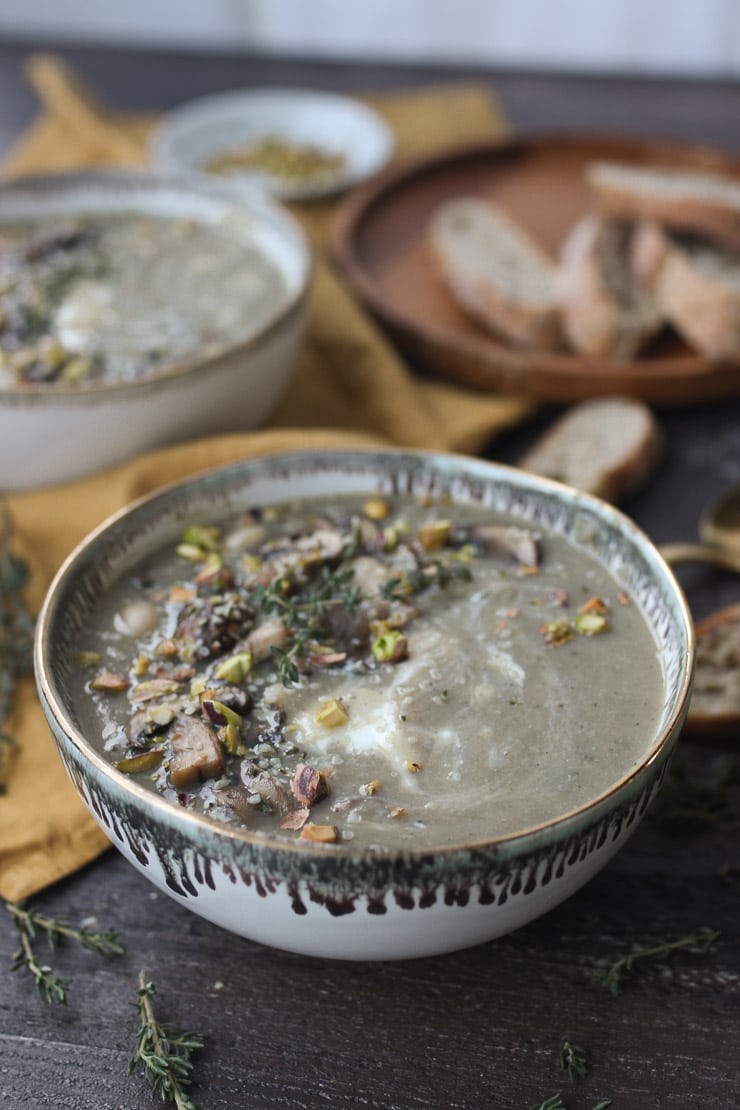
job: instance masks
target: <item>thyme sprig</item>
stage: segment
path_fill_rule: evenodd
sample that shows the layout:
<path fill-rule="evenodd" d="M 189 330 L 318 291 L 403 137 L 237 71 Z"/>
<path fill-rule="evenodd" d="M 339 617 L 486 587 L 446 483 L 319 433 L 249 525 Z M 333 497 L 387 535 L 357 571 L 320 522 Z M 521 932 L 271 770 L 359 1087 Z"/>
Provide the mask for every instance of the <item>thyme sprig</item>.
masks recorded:
<path fill-rule="evenodd" d="M 323 566 L 315 580 L 292 592 L 294 584 L 289 576 L 281 576 L 268 586 L 254 586 L 252 596 L 264 614 L 279 613 L 291 631 L 284 648 L 272 646 L 271 652 L 276 664 L 280 681 L 286 686 L 295 685 L 300 679 L 298 663 L 305 653 L 307 645 L 323 635 L 322 621 L 332 606 L 341 606 L 351 614 L 361 602 L 361 593 L 352 583 L 354 569 L 341 563 L 337 567 Z"/>
<path fill-rule="evenodd" d="M 0 505 L 0 794 L 5 792 L 4 771 L 18 742 L 3 728 L 11 712 L 17 683 L 22 676 L 31 673 L 34 621 L 26 606 L 23 594 L 29 575 L 29 569 L 26 562 L 12 553 L 10 547 L 11 528 L 9 516 L 4 506 Z"/>
<path fill-rule="evenodd" d="M 567 1072 L 568 1077 L 571 1082 L 583 1078 L 588 1074 L 589 1066 L 586 1050 L 580 1046 L 566 1040 L 560 1049 L 559 1058 L 560 1067 Z"/>
<path fill-rule="evenodd" d="M 636 948 L 629 952 L 616 958 L 604 957 L 596 961 L 596 966 L 603 970 L 599 981 L 614 994 L 620 993 L 625 975 L 631 971 L 635 962 L 639 960 L 662 959 L 679 950 L 688 949 L 697 949 L 701 952 L 706 952 L 721 934 L 717 931 L 707 928 L 701 928 L 696 931 L 672 940 L 664 941 L 651 946 Z"/>
<path fill-rule="evenodd" d="M 418 568 L 405 571 L 403 575 L 390 578 L 381 586 L 379 592 L 381 597 L 389 601 L 403 601 L 411 594 L 420 593 L 434 585 L 444 588 L 454 581 L 459 580 L 469 581 L 472 577 L 471 569 L 467 565 L 460 563 L 449 563 L 436 558 L 424 561 Z"/>
<path fill-rule="evenodd" d="M 178 1032 L 172 1025 L 159 1023 L 152 1003 L 157 990 L 142 968 L 139 974 L 139 987 L 134 1005 L 139 1014 L 139 1028 L 135 1047 L 127 1068 L 130 1076 L 138 1066 L 154 1093 L 164 1101 L 173 1101 L 179 1110 L 198 1110 L 196 1105 L 184 1090 L 192 1083 L 193 1052 L 203 1047 L 205 1041 L 199 1034 Z"/>
<path fill-rule="evenodd" d="M 41 935 L 45 935 L 49 948 L 53 951 L 65 940 L 73 940 L 83 948 L 105 957 L 122 954 L 124 950 L 118 939 L 117 931 L 111 929 L 95 930 L 87 926 L 73 927 L 60 918 L 47 916 L 32 908 L 25 908 L 17 903 L 5 902 L 6 908 L 10 914 L 19 937 L 19 947 L 12 956 L 11 971 L 22 969 L 32 976 L 38 995 L 49 1004 L 65 1004 L 70 983 L 68 978 L 57 974 L 49 964 L 40 961 L 33 943 Z"/>

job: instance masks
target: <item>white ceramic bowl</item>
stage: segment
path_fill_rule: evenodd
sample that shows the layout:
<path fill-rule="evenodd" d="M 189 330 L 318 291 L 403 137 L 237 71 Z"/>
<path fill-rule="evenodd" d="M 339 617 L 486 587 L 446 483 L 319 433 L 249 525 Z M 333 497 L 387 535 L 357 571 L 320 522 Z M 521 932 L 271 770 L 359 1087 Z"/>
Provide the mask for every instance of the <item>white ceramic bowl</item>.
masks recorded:
<path fill-rule="evenodd" d="M 244 171 L 239 173 L 235 179 L 262 187 L 281 199 L 299 200 L 335 193 L 355 185 L 380 170 L 391 157 L 395 143 L 390 127 L 377 113 L 356 99 L 329 92 L 295 88 L 261 88 L 237 90 L 207 96 L 187 103 L 167 113 L 152 133 L 150 147 L 154 164 L 171 171 L 204 172 L 205 165 L 215 156 L 249 146 L 267 137 L 275 136 L 299 146 L 310 146 L 343 156 L 342 170 L 325 178 L 291 179 Z"/>
<path fill-rule="evenodd" d="M 28 179 L 0 187 L 0 226 L 52 216 L 111 213 L 130 211 L 218 222 L 226 216 L 237 223 L 246 244 L 256 246 L 284 276 L 285 290 L 266 319 L 254 327 L 246 326 L 243 338 L 208 354 L 180 359 L 161 368 L 156 374 L 133 382 L 97 382 L 82 386 L 0 387 L 0 492 L 58 484 L 117 464 L 145 450 L 202 435 L 251 429 L 265 423 L 288 384 L 306 325 L 312 256 L 300 226 L 288 212 L 267 197 L 248 194 L 216 179 L 187 180 L 156 174 L 114 171 L 81 173 Z"/>
<path fill-rule="evenodd" d="M 429 955 L 473 945 L 511 931 L 556 906 L 598 872 L 635 830 L 662 780 L 686 713 L 693 667 L 693 632 L 687 607 L 673 575 L 649 540 L 622 513 L 594 498 L 520 471 L 474 459 L 415 452 L 333 452 L 276 456 L 253 460 L 180 484 L 120 512 L 89 537 L 67 560 L 51 587 L 38 621 L 35 660 L 39 693 L 58 751 L 82 799 L 113 843 L 146 877 L 180 904 L 234 932 L 276 947 L 322 956 L 361 959 L 390 959 Z M 116 771 L 83 732 L 70 686 L 76 630 L 83 628 L 96 601 L 138 558 L 179 537 L 184 520 L 211 520 L 256 506 L 306 495 L 393 490 L 448 494 L 457 500 L 479 502 L 515 516 L 526 527 L 566 533 L 599 555 L 653 625 L 663 674 L 659 719 L 645 739 L 645 754 L 629 772 L 616 771 L 611 786 L 582 807 L 503 839 L 428 851 L 376 851 L 312 844 L 305 841 L 271 842 L 238 826 L 222 824 L 176 806 Z"/>

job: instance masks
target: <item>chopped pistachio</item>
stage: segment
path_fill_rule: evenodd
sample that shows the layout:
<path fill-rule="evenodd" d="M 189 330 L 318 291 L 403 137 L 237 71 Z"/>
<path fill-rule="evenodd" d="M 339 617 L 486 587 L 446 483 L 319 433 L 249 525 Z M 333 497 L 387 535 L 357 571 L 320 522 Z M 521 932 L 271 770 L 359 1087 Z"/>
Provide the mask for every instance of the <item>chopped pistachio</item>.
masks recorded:
<path fill-rule="evenodd" d="M 237 713 L 222 702 L 212 697 L 201 697 L 200 703 L 201 709 L 206 717 L 214 724 L 218 726 L 223 726 L 231 724 L 237 727 L 241 727 L 242 721 L 242 717 Z"/>
<path fill-rule="evenodd" d="M 187 545 L 196 546 L 207 551 L 215 551 L 218 546 L 218 542 L 220 535 L 220 529 L 216 527 L 193 525 L 186 528 L 181 538 L 181 542 Z"/>
<path fill-rule="evenodd" d="M 367 500 L 363 506 L 363 513 L 372 520 L 379 521 L 386 519 L 390 512 L 390 506 L 384 499 L 375 497 Z"/>
<path fill-rule="evenodd" d="M 428 551 L 437 551 L 443 549 L 449 542 L 452 528 L 451 521 L 442 519 L 430 522 L 421 526 L 419 530 L 418 537 L 423 548 Z"/>
<path fill-rule="evenodd" d="M 241 743 L 241 733 L 240 726 L 230 720 L 220 732 L 220 736 L 228 752 L 233 755 L 237 754 Z"/>
<path fill-rule="evenodd" d="M 80 651 L 77 656 L 78 665 L 84 668 L 92 667 L 98 664 L 101 658 L 100 653 L 90 650 Z"/>
<path fill-rule="evenodd" d="M 602 614 L 595 612 L 581 612 L 574 619 L 575 628 L 579 635 L 592 636 L 603 632 L 607 630 L 609 626 L 607 618 Z"/>
<path fill-rule="evenodd" d="M 130 757 L 122 759 L 116 763 L 116 769 L 127 774 L 132 774 L 154 769 L 159 766 L 164 756 L 164 751 L 155 749 Z"/>
<path fill-rule="evenodd" d="M 195 591 L 191 586 L 173 585 L 170 590 L 169 595 L 169 599 L 174 603 L 183 603 L 193 599 L 196 595 Z"/>
<path fill-rule="evenodd" d="M 166 705 L 157 705 L 149 708 L 146 714 L 146 720 L 151 723 L 160 727 L 165 727 L 171 723 L 174 719 L 175 715 L 174 709 L 170 706 Z"/>
<path fill-rule="evenodd" d="M 59 376 L 61 380 L 70 383 L 78 382 L 89 377 L 92 369 L 93 364 L 91 358 L 80 356 L 72 358 L 64 364 Z"/>
<path fill-rule="evenodd" d="M 321 843 L 333 843 L 337 841 L 339 834 L 336 826 L 330 825 L 319 825 L 308 823 L 303 826 L 300 832 L 299 837 L 304 840 Z"/>
<path fill-rule="evenodd" d="M 555 646 L 559 646 L 565 643 L 572 638 L 573 630 L 570 621 L 564 619 L 548 622 L 541 626 L 540 630 L 543 634 L 547 643 Z"/>
<path fill-rule="evenodd" d="M 316 715 L 316 721 L 323 726 L 329 728 L 334 728 L 346 724 L 350 718 L 346 708 L 341 700 L 337 699 L 330 699 L 325 702 L 320 710 Z"/>
<path fill-rule="evenodd" d="M 406 759 L 404 762 L 405 769 L 410 773 L 416 774 L 423 770 L 423 763 L 410 759 Z"/>
<path fill-rule="evenodd" d="M 237 685 L 243 682 L 251 672 L 253 660 L 251 652 L 247 650 L 236 654 L 220 661 L 214 670 L 214 675 L 217 679 Z"/>
<path fill-rule="evenodd" d="M 374 779 L 360 786 L 359 790 L 361 795 L 368 796 L 374 796 L 382 787 L 382 780 Z"/>
<path fill-rule="evenodd" d="M 150 661 L 145 655 L 139 655 L 133 665 L 132 670 L 135 677 L 143 677 L 148 671 Z"/>
<path fill-rule="evenodd" d="M 179 543 L 176 548 L 176 553 L 182 558 L 194 562 L 199 562 L 205 560 L 207 556 L 207 551 L 198 545 L 185 543 Z"/>
<path fill-rule="evenodd" d="M 408 639 L 400 632 L 392 629 L 383 632 L 375 638 L 371 645 L 371 650 L 377 662 L 399 662 L 408 657 Z"/>
<path fill-rule="evenodd" d="M 593 596 L 582 605 L 579 610 L 579 614 L 583 614 L 596 613 L 602 615 L 606 614 L 608 611 L 608 607 L 604 601 L 598 596 Z"/>
<path fill-rule="evenodd" d="M 122 692 L 129 687 L 129 679 L 125 674 L 113 672 L 100 672 L 91 682 L 91 687 L 96 690 L 109 693 L 117 693 Z"/>

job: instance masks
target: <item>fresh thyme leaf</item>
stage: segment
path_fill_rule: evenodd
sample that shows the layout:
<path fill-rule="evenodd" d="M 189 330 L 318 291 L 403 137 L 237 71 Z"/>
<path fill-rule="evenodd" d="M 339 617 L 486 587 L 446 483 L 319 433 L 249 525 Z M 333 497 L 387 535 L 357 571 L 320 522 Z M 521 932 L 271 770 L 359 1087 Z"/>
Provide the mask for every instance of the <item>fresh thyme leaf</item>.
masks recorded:
<path fill-rule="evenodd" d="M 560 1050 L 559 1059 L 560 1067 L 567 1072 L 570 1081 L 583 1078 L 588 1074 L 589 1066 L 586 1051 L 580 1046 L 566 1040 Z"/>
<path fill-rule="evenodd" d="M 180 1033 L 171 1024 L 161 1024 L 154 1013 L 153 1000 L 157 990 L 142 968 L 139 974 L 139 987 L 134 1005 L 139 1014 L 139 1027 L 135 1047 L 128 1066 L 130 1076 L 138 1066 L 154 1093 L 164 1101 L 172 1101 L 181 1110 L 198 1110 L 196 1105 L 184 1090 L 192 1084 L 193 1053 L 204 1045 L 203 1037 L 194 1033 Z"/>
<path fill-rule="evenodd" d="M 34 942 L 39 935 L 45 935 L 49 947 L 53 952 L 65 938 L 73 940 L 82 947 L 103 956 L 121 955 L 124 950 L 115 931 L 110 929 L 94 930 L 87 926 L 74 928 L 59 918 L 47 916 L 32 908 L 25 909 L 21 904 L 6 902 L 6 908 L 10 914 L 19 937 L 20 945 L 12 957 L 11 971 L 24 969 L 32 978 L 40 997 L 47 1003 L 65 1003 L 70 982 L 67 978 L 56 974 L 51 966 L 40 961 L 34 947 Z"/>
<path fill-rule="evenodd" d="M 529 1110 L 567 1110 L 566 1106 L 562 1101 L 560 1094 L 559 1093 L 547 1098 L 538 1105 L 533 1105 Z"/>
<path fill-rule="evenodd" d="M 596 961 L 596 966 L 602 969 L 600 983 L 616 995 L 621 991 L 623 978 L 631 970 L 636 960 L 661 959 L 680 949 L 697 949 L 702 952 L 706 952 L 721 934 L 717 931 L 706 928 L 702 928 L 694 932 L 670 941 L 664 941 L 648 947 L 636 948 L 624 955 L 612 959 L 604 957 Z"/>

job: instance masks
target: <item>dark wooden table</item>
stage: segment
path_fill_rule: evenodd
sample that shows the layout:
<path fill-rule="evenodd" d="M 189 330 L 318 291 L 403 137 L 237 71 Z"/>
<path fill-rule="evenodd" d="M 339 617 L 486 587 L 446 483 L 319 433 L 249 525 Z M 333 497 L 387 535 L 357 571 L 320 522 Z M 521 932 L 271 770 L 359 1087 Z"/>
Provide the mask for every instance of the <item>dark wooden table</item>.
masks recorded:
<path fill-rule="evenodd" d="M 569 1110 L 588 1110 L 607 1097 L 616 1110 L 731 1110 L 740 1106 L 740 786 L 732 769 L 738 745 L 681 742 L 672 779 L 630 843 L 600 875 L 562 907 L 511 936 L 460 954 L 401 963 L 349 964 L 298 957 L 241 940 L 199 919 L 158 893 L 112 850 L 93 865 L 35 899 L 41 909 L 77 920 L 92 916 L 119 929 L 127 954 L 108 962 L 66 945 L 52 960 L 72 981 L 67 1007 L 49 1008 L 36 997 L 28 979 L 8 972 L 15 939 L 9 919 L 0 925 L 0 1105 L 6 1110 L 31 1107 L 103 1109 L 153 1106 L 155 1101 L 141 1079 L 125 1075 L 135 1033 L 134 996 L 139 968 L 145 967 L 156 984 L 160 1017 L 204 1034 L 207 1046 L 198 1054 L 193 1095 L 201 1107 L 363 1107 L 406 1110 L 538 1107 L 558 1091 Z M 362 91 L 472 76 L 491 81 L 518 131 L 622 132 L 716 144 L 740 154 L 740 84 L 564 76 L 134 52 L 86 48 L 62 51 L 108 102 L 122 109 L 165 107 L 209 91 L 253 84 L 289 84 Z M 624 507 L 657 542 L 694 537 L 701 507 L 740 477 L 740 402 L 657 412 L 670 447 L 666 464 L 647 490 Z M 722 934 L 709 952 L 679 951 L 669 958 L 636 962 L 621 994 L 612 995 L 600 985 L 594 960 L 666 939 L 679 939 L 704 926 Z M 32 117 L 36 106 L 22 79 L 21 60 L 33 44 L 0 45 L 0 146 L 6 146 Z M 681 574 L 695 616 L 740 598 L 740 580 L 695 566 Z M 548 407 L 530 424 L 492 444 L 491 455 L 512 462 L 558 411 Z M 591 1066 L 586 1079 L 571 1084 L 559 1065 L 559 1051 L 566 1039 L 586 1048 Z"/>

